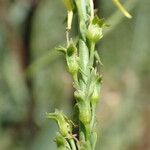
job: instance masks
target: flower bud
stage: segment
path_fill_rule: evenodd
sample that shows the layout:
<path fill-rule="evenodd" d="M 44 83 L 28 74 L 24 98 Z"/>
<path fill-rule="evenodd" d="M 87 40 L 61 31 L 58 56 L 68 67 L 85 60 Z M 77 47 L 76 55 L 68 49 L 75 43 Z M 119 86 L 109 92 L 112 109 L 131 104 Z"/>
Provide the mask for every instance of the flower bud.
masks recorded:
<path fill-rule="evenodd" d="M 83 91 L 79 90 L 78 90 L 74 92 L 74 96 L 75 96 L 77 102 L 80 102 L 84 100 L 84 95 Z"/>
<path fill-rule="evenodd" d="M 91 103 L 95 105 L 97 102 L 99 98 L 99 87 L 95 87 L 95 88 L 91 97 Z"/>
<path fill-rule="evenodd" d="M 72 127 L 70 123 L 69 119 L 67 119 L 67 118 L 61 111 L 55 110 L 55 112 L 53 113 L 47 113 L 47 118 L 53 119 L 56 120 L 59 127 L 60 132 L 63 137 L 64 137 L 68 136 L 71 132 L 72 131 Z"/>
<path fill-rule="evenodd" d="M 101 77 L 98 77 L 97 75 L 96 83 L 91 97 L 91 104 L 95 106 L 97 103 L 99 99 L 99 94 L 100 96 L 99 92 L 100 94 L 100 89 Z"/>
<path fill-rule="evenodd" d="M 90 24 L 87 30 L 87 31 L 86 35 L 89 40 L 96 43 L 96 42 L 102 38 L 103 36 L 102 32 L 102 28 L 105 24 L 104 25 L 104 20 L 103 19 L 99 19 L 97 16 L 95 17 L 94 18 Z"/>
<path fill-rule="evenodd" d="M 56 143 L 58 148 L 63 149 L 65 149 L 67 147 L 67 143 L 65 139 L 62 135 L 58 134 L 60 135 L 57 135 L 56 139 L 55 137 L 55 141 Z"/>
<path fill-rule="evenodd" d="M 84 101 L 79 103 L 78 102 L 79 112 L 79 118 L 81 122 L 85 125 L 89 124 L 91 120 L 91 110 L 90 105 L 87 100 L 86 102 Z"/>
<path fill-rule="evenodd" d="M 77 53 L 77 49 L 73 42 L 72 41 L 67 49 L 66 56 L 66 58 L 69 72 L 73 75 L 77 73 L 79 69 L 78 58 Z"/>
<path fill-rule="evenodd" d="M 103 35 L 102 34 L 102 28 L 101 28 L 97 25 L 90 24 L 87 31 L 87 38 L 91 41 L 96 42 L 100 39 L 101 39 Z"/>

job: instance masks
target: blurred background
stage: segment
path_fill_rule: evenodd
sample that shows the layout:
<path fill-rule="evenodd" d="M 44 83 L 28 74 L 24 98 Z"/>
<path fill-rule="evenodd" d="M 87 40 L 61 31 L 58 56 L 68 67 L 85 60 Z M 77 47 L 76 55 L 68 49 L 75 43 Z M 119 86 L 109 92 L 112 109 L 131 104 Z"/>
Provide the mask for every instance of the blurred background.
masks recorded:
<path fill-rule="evenodd" d="M 64 21 L 66 16 L 66 12 L 60 0 L 0 0 L 0 150 L 55 150 L 56 146 L 53 140 L 57 131 L 57 127 L 55 123 L 45 118 L 45 112 L 53 112 L 56 107 L 62 110 L 69 116 L 72 116 L 72 107 L 73 95 L 72 80 L 66 69 L 66 64 L 63 56 L 54 50 L 55 47 L 65 42 L 65 26 Z M 103 83 L 101 93 L 101 101 L 97 108 L 98 131 L 99 135 L 97 145 L 97 150 L 150 150 L 150 58 L 150 0 L 122 0 L 126 7 L 133 16 L 131 20 L 124 17 L 120 11 L 114 5 L 111 0 L 94 0 L 95 8 L 98 8 L 98 15 L 105 18 L 110 27 L 106 29 L 104 37 L 97 47 L 101 56 L 103 66 L 100 71 L 103 76 Z M 74 33 L 76 32 L 76 25 L 73 25 Z"/>

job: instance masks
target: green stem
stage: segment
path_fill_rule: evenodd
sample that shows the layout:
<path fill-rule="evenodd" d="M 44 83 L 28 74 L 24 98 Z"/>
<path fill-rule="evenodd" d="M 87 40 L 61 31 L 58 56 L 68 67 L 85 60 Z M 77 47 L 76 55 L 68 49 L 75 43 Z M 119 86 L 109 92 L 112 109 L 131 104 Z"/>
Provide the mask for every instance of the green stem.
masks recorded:
<path fill-rule="evenodd" d="M 78 15 L 79 25 L 80 35 L 85 42 L 86 40 L 86 22 L 87 18 L 86 5 L 86 0 L 76 0 L 75 2 L 77 7 Z"/>
<path fill-rule="evenodd" d="M 94 7 L 93 0 L 89 0 L 90 7 L 90 11 L 91 15 L 90 13 L 91 17 L 91 21 L 94 17 Z"/>
<path fill-rule="evenodd" d="M 91 130 L 93 130 L 95 121 L 95 106 L 92 105 L 92 113 L 91 126 Z"/>
<path fill-rule="evenodd" d="M 78 77 L 77 73 L 73 75 L 73 78 L 75 86 L 78 87 L 79 86 Z"/>
<path fill-rule="evenodd" d="M 76 150 L 76 146 L 74 141 L 75 140 L 71 139 L 69 141 L 72 149 L 70 150 Z"/>
<path fill-rule="evenodd" d="M 78 10 L 78 14 L 80 21 L 86 21 L 87 16 L 86 9 L 86 1 L 84 0 L 76 0 L 75 3 L 76 1 L 76 5 Z"/>
<path fill-rule="evenodd" d="M 89 64 L 90 62 L 89 66 L 92 67 L 94 63 L 94 55 L 95 47 L 95 43 L 93 42 L 91 42 L 90 47 L 90 60 Z"/>

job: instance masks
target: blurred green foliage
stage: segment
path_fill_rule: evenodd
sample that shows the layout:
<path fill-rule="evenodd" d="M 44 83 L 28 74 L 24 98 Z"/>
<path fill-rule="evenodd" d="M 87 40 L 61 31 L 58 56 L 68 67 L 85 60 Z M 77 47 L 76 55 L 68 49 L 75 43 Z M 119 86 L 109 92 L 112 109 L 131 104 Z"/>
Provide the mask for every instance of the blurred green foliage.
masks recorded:
<path fill-rule="evenodd" d="M 56 124 L 48 121 L 45 117 L 45 112 L 53 112 L 56 107 L 62 109 L 69 117 L 72 109 L 73 95 L 72 81 L 66 70 L 66 63 L 61 55 L 54 50 L 54 47 L 65 41 L 65 24 L 63 23 L 66 17 L 65 10 L 59 0 L 43 0 L 39 1 L 35 0 L 1 0 L 0 3 L 0 150 L 41 150 L 56 149 L 53 139 L 56 129 Z M 149 104 L 150 96 L 150 66 L 149 68 L 150 60 L 149 58 L 150 54 L 150 18 L 150 4 L 149 0 L 138 1 L 132 0 L 125 6 L 130 9 L 133 19 L 129 20 L 124 17 L 116 8 L 111 1 L 99 0 L 96 7 L 99 8 L 98 14 L 105 18 L 110 26 L 107 30 L 103 40 L 99 43 L 98 48 L 102 60 L 104 65 L 101 69 L 103 76 L 102 102 L 97 109 L 99 132 L 99 138 L 97 146 L 97 150 L 150 150 L 150 102 Z M 30 74 L 27 76 L 28 67 Z"/>

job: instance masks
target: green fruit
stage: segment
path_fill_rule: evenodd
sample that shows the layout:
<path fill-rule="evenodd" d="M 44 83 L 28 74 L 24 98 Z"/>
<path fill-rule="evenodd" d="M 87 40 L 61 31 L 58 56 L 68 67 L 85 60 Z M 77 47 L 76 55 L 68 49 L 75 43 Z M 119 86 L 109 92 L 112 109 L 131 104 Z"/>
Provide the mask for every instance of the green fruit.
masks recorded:
<path fill-rule="evenodd" d="M 81 102 L 77 105 L 79 106 L 79 110 L 80 114 L 79 112 L 79 118 L 81 122 L 85 125 L 89 124 L 91 120 L 91 111 L 90 104 L 87 103 L 89 102 Z"/>

